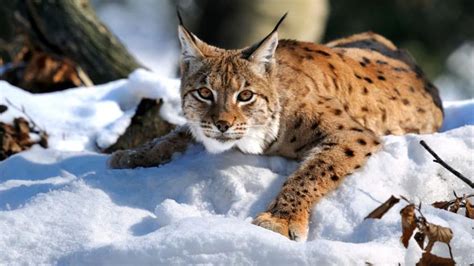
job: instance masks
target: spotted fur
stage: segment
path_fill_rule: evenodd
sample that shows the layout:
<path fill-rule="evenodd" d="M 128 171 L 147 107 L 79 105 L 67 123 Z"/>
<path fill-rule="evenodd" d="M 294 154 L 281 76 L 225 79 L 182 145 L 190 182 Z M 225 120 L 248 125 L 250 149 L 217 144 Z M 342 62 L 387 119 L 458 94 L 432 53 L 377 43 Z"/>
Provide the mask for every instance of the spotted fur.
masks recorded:
<path fill-rule="evenodd" d="M 256 217 L 254 224 L 277 232 L 294 240 L 306 240 L 310 211 L 316 202 L 339 185 L 345 177 L 362 167 L 368 158 L 380 148 L 381 143 L 379 137 L 387 134 L 430 133 L 439 130 L 443 119 L 442 106 L 436 89 L 427 79 L 408 53 L 400 50 L 384 37 L 370 32 L 355 35 L 323 45 L 289 40 L 278 41 L 276 29 L 256 45 L 238 50 L 225 50 L 205 44 L 180 24 L 179 35 L 182 47 L 182 81 L 181 85 L 182 105 L 188 124 L 158 141 L 136 150 L 118 152 L 111 157 L 110 164 L 113 168 L 157 165 L 170 159 L 173 152 L 184 150 L 190 141 L 195 140 L 202 143 L 211 152 L 221 152 L 234 147 L 246 153 L 276 155 L 301 161 L 297 170 L 289 176 L 278 195 L 269 205 L 267 209 Z M 244 91 L 252 92 L 251 100 L 243 102 L 240 94 Z"/>

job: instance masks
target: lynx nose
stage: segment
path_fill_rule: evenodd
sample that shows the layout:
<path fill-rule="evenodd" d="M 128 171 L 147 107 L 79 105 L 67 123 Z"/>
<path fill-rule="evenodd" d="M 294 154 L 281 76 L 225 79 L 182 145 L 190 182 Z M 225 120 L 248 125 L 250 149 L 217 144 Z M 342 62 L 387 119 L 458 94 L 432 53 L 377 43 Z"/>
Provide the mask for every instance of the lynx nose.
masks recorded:
<path fill-rule="evenodd" d="M 215 121 L 215 125 L 218 129 L 220 131 L 223 133 L 227 131 L 231 126 L 231 125 L 228 121 L 220 120 L 216 122 Z"/>

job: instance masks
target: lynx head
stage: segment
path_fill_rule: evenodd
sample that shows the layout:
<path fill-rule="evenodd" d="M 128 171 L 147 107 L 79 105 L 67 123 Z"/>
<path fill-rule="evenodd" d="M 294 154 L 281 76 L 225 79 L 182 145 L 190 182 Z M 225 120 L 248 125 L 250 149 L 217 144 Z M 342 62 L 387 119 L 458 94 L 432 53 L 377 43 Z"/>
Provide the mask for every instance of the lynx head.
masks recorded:
<path fill-rule="evenodd" d="M 217 153 L 236 147 L 245 152 L 252 153 L 261 153 L 267 145 L 275 139 L 278 132 L 280 106 L 276 91 L 273 85 L 276 65 L 275 60 L 275 51 L 278 44 L 277 28 L 286 15 L 282 17 L 273 31 L 258 43 L 252 46 L 237 50 L 225 50 L 206 44 L 189 31 L 182 23 L 178 13 L 180 24 L 178 28 L 179 38 L 181 45 L 181 85 L 182 107 L 190 129 L 195 138 L 202 143 L 209 152 Z"/>

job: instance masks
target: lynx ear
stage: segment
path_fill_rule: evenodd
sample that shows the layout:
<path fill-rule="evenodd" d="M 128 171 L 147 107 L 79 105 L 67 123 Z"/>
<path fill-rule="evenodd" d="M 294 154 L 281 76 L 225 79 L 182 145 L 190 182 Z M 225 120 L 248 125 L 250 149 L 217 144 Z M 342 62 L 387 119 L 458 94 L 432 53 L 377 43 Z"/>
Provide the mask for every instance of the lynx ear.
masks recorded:
<path fill-rule="evenodd" d="M 275 61 L 274 58 L 275 51 L 277 47 L 278 43 L 278 35 L 277 31 L 279 26 L 286 17 L 287 13 L 286 13 L 280 19 L 275 27 L 271 33 L 267 35 L 264 39 L 257 43 L 242 51 L 242 57 L 248 60 L 257 64 L 259 71 L 267 72 L 271 68 Z"/>
<path fill-rule="evenodd" d="M 181 59 L 183 63 L 188 63 L 195 60 L 200 60 L 204 58 L 203 52 L 201 50 L 206 44 L 200 40 L 185 27 L 182 21 L 179 11 L 177 13 L 179 21 L 178 31 L 178 35 L 181 46 Z"/>

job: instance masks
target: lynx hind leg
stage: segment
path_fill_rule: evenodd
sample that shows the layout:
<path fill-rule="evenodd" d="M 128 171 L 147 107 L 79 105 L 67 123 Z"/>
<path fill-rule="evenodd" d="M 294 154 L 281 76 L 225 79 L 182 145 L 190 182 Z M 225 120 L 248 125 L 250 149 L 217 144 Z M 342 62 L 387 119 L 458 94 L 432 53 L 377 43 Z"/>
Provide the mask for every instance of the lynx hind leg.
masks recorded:
<path fill-rule="evenodd" d="M 108 160 L 107 163 L 110 168 L 118 169 L 142 167 L 148 167 L 157 166 L 161 164 L 164 164 L 170 161 L 174 153 L 184 151 L 192 140 L 192 136 L 188 131 L 186 127 L 181 127 L 163 137 L 151 141 L 138 148 L 129 150 L 117 151 L 112 154 Z"/>

